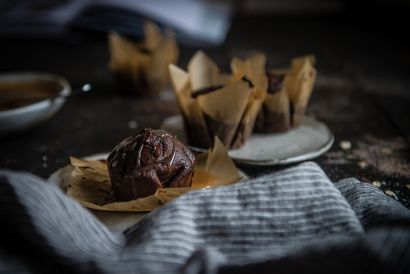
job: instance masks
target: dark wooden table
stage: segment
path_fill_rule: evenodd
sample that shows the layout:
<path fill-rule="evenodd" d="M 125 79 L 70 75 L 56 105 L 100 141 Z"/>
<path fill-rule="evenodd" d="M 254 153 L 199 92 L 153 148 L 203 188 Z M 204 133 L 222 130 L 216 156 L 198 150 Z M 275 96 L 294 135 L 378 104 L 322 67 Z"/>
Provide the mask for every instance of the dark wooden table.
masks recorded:
<path fill-rule="evenodd" d="M 308 112 L 327 124 L 335 136 L 335 143 L 329 152 L 315 160 L 334 181 L 347 177 L 355 177 L 366 183 L 380 184 L 380 188 L 410 208 L 410 155 L 409 151 L 410 129 L 410 79 L 408 75 L 410 64 L 410 51 L 398 33 L 388 29 L 370 28 L 368 24 L 359 24 L 340 18 L 310 18 L 302 19 L 241 17 L 235 19 L 227 41 L 222 47 L 205 49 L 207 53 L 223 67 L 228 67 L 231 56 L 244 56 L 255 49 L 267 52 L 269 67 L 285 67 L 291 58 L 300 54 L 311 53 L 317 55 L 318 79 Z M 105 36 L 72 32 L 63 40 L 0 40 L 0 72 L 21 71 L 44 71 L 59 74 L 67 78 L 74 88 L 89 81 L 94 87 L 92 92 L 70 99 L 59 113 L 45 124 L 22 134 L 0 140 L 0 167 L 31 172 L 45 178 L 57 169 L 67 164 L 69 155 L 80 157 L 96 153 L 110 151 L 117 142 L 145 127 L 158 128 L 164 118 L 179 112 L 174 99 L 147 99 L 125 98 L 118 95 L 113 77 L 107 69 L 108 55 Z M 241 167 L 253 177 L 283 167 L 269 167 L 263 168 Z M 182 47 L 179 65 L 184 66 L 197 48 Z M 347 150 L 340 149 L 339 143 L 344 140 L 349 141 L 353 147 Z"/>

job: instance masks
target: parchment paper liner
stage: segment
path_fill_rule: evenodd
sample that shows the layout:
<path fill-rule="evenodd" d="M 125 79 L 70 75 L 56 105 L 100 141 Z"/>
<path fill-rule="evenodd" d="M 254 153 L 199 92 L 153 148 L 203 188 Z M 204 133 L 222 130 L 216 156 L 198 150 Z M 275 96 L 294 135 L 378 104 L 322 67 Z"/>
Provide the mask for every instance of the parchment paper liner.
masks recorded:
<path fill-rule="evenodd" d="M 303 57 L 294 58 L 292 61 L 291 69 L 286 76 L 285 81 L 285 85 L 288 92 L 291 104 L 291 112 L 292 126 L 296 126 L 301 123 L 304 117 L 305 111 L 313 89 L 317 73 L 314 65 L 316 61 L 314 55 L 301 56 Z"/>
<path fill-rule="evenodd" d="M 144 24 L 144 30 L 145 36 L 143 41 L 139 43 L 134 42 L 114 32 L 108 33 L 108 38 L 110 54 L 109 69 L 113 72 L 117 79 L 120 86 L 120 91 L 140 95 L 155 95 L 166 88 L 169 82 L 168 64 L 177 62 L 179 51 L 175 39 L 174 31 L 167 29 L 164 36 L 153 22 L 146 21 Z"/>
<path fill-rule="evenodd" d="M 283 69 L 271 70 L 271 73 L 276 74 L 284 74 L 285 76 L 284 82 L 281 90 L 273 94 L 267 93 L 262 107 L 258 115 L 255 128 L 255 131 L 262 132 L 278 132 L 285 131 L 300 124 L 304 117 L 306 108 L 313 89 L 316 76 L 316 71 L 314 67 L 315 59 L 311 54 L 293 59 L 290 69 Z"/>
<path fill-rule="evenodd" d="M 265 56 L 261 54 L 244 61 L 239 59 L 233 59 L 231 65 L 232 75 L 221 73 L 217 65 L 207 56 L 202 51 L 198 51 L 191 59 L 188 65 L 188 71 L 185 71 L 174 65 L 169 66 L 172 83 L 184 120 L 187 137 L 190 144 L 195 146 L 205 148 L 210 147 L 214 136 L 218 136 L 225 146 L 229 148 L 237 148 L 243 145 L 249 137 L 253 129 L 255 119 L 266 93 L 267 80 L 264 74 Z M 205 94 L 192 98 L 193 92 L 201 89 L 216 86 L 223 86 L 210 93 Z M 253 86 L 242 80 L 245 75 L 252 82 Z"/>
<path fill-rule="evenodd" d="M 231 67 L 234 77 L 241 79 L 245 77 L 250 80 L 253 85 L 252 95 L 249 100 L 244 114 L 240 122 L 232 147 L 236 148 L 242 146 L 250 136 L 252 133 L 257 116 L 267 94 L 268 79 L 265 74 L 266 61 L 266 57 L 263 53 L 253 54 L 250 58 L 243 60 L 234 57 L 231 62 Z"/>
<path fill-rule="evenodd" d="M 88 208 L 105 211 L 116 211 L 139 212 L 151 211 L 187 192 L 204 188 L 221 186 L 237 182 L 241 178 L 233 162 L 229 157 L 226 149 L 217 137 L 214 141 L 214 147 L 204 154 L 198 155 L 194 171 L 194 175 L 192 183 L 192 187 L 184 188 L 168 188 L 158 189 L 156 193 L 147 197 L 125 202 L 116 202 L 112 193 L 110 180 L 105 162 L 93 160 L 82 160 L 70 156 L 71 164 L 74 168 L 70 177 L 67 190 L 67 194 Z"/>
<path fill-rule="evenodd" d="M 291 128 L 291 113 L 289 96 L 286 87 L 283 82 L 281 89 L 272 94 L 272 93 L 267 92 L 265 99 L 257 117 L 255 127 L 255 131 L 260 132 L 268 133 L 273 132 L 280 132 L 288 130 Z M 285 70 L 273 70 L 269 72 L 276 75 L 285 75 L 287 71 Z"/>

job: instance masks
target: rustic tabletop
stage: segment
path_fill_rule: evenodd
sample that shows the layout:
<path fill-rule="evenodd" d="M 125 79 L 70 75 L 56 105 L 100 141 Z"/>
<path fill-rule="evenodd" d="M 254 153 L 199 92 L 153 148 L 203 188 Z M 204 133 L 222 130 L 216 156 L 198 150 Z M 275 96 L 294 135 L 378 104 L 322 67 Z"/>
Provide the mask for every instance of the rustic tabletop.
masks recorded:
<path fill-rule="evenodd" d="M 356 25 L 342 19 L 312 18 L 294 20 L 246 17 L 235 18 L 226 43 L 219 48 L 205 48 L 206 52 L 223 67 L 227 67 L 232 56 L 244 56 L 255 50 L 261 50 L 267 53 L 269 67 L 285 67 L 292 57 L 311 52 L 317 56 L 318 79 L 308 110 L 309 114 L 326 123 L 335 136 L 335 142 L 330 151 L 315 160 L 333 180 L 354 176 L 365 183 L 371 183 L 410 208 L 410 155 L 409 151 L 410 131 L 410 79 L 408 73 L 410 58 L 408 47 L 396 33 L 385 30 L 371 30 L 365 25 Z M 88 81 L 94 86 L 91 93 L 71 98 L 58 114 L 46 123 L 32 130 L 0 140 L 0 168 L 28 171 L 45 178 L 57 169 L 67 164 L 69 155 L 80 157 L 110 150 L 122 139 L 145 127 L 157 128 L 165 118 L 179 112 L 171 92 L 160 99 L 125 98 L 118 95 L 114 79 L 106 67 L 109 59 L 105 36 L 73 32 L 62 40 L 0 40 L 0 71 L 45 71 L 65 76 L 75 88 Z M 252 177 L 284 167 L 254 167 L 244 166 L 240 167 Z M 181 47 L 180 65 L 185 67 L 188 60 L 199 47 Z"/>

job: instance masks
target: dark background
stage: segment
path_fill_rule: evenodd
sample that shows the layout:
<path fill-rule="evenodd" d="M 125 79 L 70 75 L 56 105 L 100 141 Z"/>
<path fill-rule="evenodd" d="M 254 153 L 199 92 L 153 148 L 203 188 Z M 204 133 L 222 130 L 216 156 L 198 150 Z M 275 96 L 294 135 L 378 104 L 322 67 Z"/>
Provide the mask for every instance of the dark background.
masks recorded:
<path fill-rule="evenodd" d="M 299 1 L 284 1 L 227 1 L 234 9 L 233 22 L 225 43 L 220 46 L 182 45 L 179 65 L 185 67 L 189 59 L 197 49 L 202 48 L 223 67 L 227 67 L 232 56 L 245 56 L 255 50 L 262 50 L 267 54 L 269 67 L 285 67 L 292 57 L 311 52 L 317 56 L 318 79 L 309 106 L 308 113 L 326 123 L 335 135 L 335 143 L 329 152 L 314 160 L 321 165 L 332 180 L 348 177 L 355 177 L 367 183 L 379 181 L 384 192 L 390 190 L 406 207 L 410 205 L 410 155 L 409 151 L 410 129 L 410 80 L 409 76 L 410 56 L 406 18 L 410 15 L 409 1 Z M 96 153 L 110 151 L 119 141 L 145 127 L 158 128 L 165 117 L 179 113 L 173 96 L 161 100 L 123 97 L 118 94 L 114 79 L 107 67 L 109 56 L 106 40 L 106 33 L 88 31 L 69 27 L 62 37 L 30 37 L 7 35 L 0 35 L 0 71 L 42 71 L 54 73 L 66 77 L 74 88 L 88 82 L 92 83 L 93 89 L 91 93 L 69 99 L 59 113 L 45 124 L 21 134 L 5 137 L 0 140 L 0 167 L 31 172 L 45 178 L 57 169 L 67 164 L 69 155 L 80 157 Z M 253 177 L 282 167 L 256 168 L 252 167 L 241 167 Z M 352 148 L 346 151 L 338 147 L 341 140 L 351 141 Z M 4 2 L 0 2 L 3 8 L 7 6 Z"/>

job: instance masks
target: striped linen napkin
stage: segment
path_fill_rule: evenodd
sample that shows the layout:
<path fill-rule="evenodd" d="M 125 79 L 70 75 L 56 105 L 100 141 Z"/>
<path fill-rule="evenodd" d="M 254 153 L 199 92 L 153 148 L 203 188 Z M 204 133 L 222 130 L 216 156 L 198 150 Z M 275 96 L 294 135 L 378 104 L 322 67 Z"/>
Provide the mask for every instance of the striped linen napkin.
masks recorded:
<path fill-rule="evenodd" d="M 65 195 L 57 188 L 30 174 L 0 170 L 0 272 L 13 273 L 165 273 L 209 274 L 224 273 L 299 273 L 304 272 L 327 273 L 410 273 L 410 211 L 397 202 L 369 184 L 359 182 L 355 179 L 345 179 L 334 184 L 330 181 L 319 166 L 310 161 L 278 172 L 229 186 L 192 192 L 182 196 L 158 210 L 146 215 L 142 220 L 123 233 L 112 233 L 88 211 Z"/>

